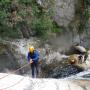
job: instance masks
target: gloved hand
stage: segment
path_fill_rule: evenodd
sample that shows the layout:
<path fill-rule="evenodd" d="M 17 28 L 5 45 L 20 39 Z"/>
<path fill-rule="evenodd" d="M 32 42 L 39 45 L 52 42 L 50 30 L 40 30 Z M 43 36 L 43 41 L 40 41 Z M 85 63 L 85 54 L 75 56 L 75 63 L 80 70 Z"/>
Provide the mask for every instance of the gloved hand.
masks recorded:
<path fill-rule="evenodd" d="M 31 60 L 30 58 L 30 64 L 34 63 L 33 62 L 32 58 Z"/>

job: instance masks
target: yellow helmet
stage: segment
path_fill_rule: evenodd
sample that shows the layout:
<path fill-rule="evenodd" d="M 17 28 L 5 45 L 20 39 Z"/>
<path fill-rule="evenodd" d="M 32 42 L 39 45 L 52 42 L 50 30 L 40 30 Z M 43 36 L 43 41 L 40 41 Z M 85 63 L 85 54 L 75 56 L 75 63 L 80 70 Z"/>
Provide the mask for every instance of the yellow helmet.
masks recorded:
<path fill-rule="evenodd" d="M 35 50 L 33 46 L 30 46 L 29 48 L 29 52 L 31 53 L 35 52 L 33 51 Z"/>

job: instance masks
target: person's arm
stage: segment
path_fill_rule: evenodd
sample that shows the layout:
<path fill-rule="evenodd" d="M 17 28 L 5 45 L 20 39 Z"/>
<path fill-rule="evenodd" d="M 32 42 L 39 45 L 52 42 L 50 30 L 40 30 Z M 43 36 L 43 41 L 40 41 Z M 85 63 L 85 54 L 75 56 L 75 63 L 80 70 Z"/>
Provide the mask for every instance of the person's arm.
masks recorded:
<path fill-rule="evenodd" d="M 33 62 L 33 61 L 30 56 L 30 54 L 29 52 L 27 58 L 29 63 L 32 64 Z"/>
<path fill-rule="evenodd" d="M 39 59 L 39 52 L 37 50 L 35 53 L 35 58 L 32 59 L 36 61 Z"/>
<path fill-rule="evenodd" d="M 28 52 L 27 59 L 29 63 L 30 61 L 31 57 L 30 59 L 30 54 Z"/>

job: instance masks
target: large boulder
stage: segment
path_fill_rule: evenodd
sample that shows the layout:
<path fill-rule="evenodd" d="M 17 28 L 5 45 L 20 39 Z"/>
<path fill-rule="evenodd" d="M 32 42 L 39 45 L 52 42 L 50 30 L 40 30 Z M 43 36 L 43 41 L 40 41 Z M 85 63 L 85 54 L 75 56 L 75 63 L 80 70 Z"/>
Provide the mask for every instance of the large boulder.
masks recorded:
<path fill-rule="evenodd" d="M 85 47 L 81 45 L 78 45 L 74 44 L 76 45 L 71 45 L 65 52 L 64 50 L 64 54 L 69 55 L 76 54 L 80 54 L 84 55 L 88 52 L 87 51 Z"/>

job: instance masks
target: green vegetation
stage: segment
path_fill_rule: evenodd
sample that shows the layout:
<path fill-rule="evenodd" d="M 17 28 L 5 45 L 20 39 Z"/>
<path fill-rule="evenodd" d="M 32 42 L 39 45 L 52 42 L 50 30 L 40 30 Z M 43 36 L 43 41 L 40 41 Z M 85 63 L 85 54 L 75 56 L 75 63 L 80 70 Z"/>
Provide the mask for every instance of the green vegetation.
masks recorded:
<path fill-rule="evenodd" d="M 88 11 L 88 7 L 90 0 L 78 0 L 76 5 L 75 8 L 76 6 L 75 11 L 75 15 L 74 19 L 70 24 L 70 29 L 74 30 L 73 29 L 73 28 L 77 28 L 76 29 L 79 35 L 83 33 L 86 29 L 86 25 L 90 17 L 90 12 Z"/>
<path fill-rule="evenodd" d="M 90 18 L 88 9 L 88 5 L 86 1 L 87 0 L 80 0 L 81 6 L 79 6 L 80 12 L 79 10 L 80 14 L 80 19 L 79 32 L 83 32 L 85 29 L 86 24 L 89 18 Z"/>
<path fill-rule="evenodd" d="M 0 0 L 0 36 L 3 37 L 12 37 L 13 38 L 18 37 L 19 39 L 20 33 L 20 32 L 17 26 L 17 29 L 16 26 L 11 20 L 10 13 L 11 15 L 12 4 L 11 0 Z"/>
<path fill-rule="evenodd" d="M 90 0 L 86 0 L 87 5 L 90 5 Z"/>
<path fill-rule="evenodd" d="M 60 27 L 59 27 L 55 24 L 54 23 L 51 18 L 53 17 L 54 13 L 53 14 L 53 10 L 51 7 L 49 11 L 48 12 L 47 8 L 42 7 L 35 1 L 37 0 L 15 0 L 17 1 L 11 0 L 0 0 L 0 37 L 4 38 L 5 37 L 14 38 L 29 37 L 30 37 L 32 31 L 35 35 L 40 37 L 45 36 L 47 36 L 47 33 L 51 32 L 52 34 L 52 32 L 57 33 L 60 31 Z M 55 2 L 51 0 L 49 2 L 53 3 Z"/>
<path fill-rule="evenodd" d="M 54 16 L 53 6 L 55 2 L 54 0 L 48 0 L 46 5 L 46 2 L 44 6 L 40 6 L 36 1 L 37 0 L 0 0 L 0 37 L 5 38 L 5 37 L 12 38 L 21 38 L 23 37 L 28 38 L 32 35 L 34 35 L 40 37 L 48 37 L 48 33 L 52 34 L 53 33 L 58 33 L 62 32 L 62 29 L 52 20 L 53 14 Z M 88 8 L 88 5 L 90 5 L 90 0 L 79 0 L 76 5 L 75 18 L 76 19 L 72 21 L 70 25 L 71 25 L 72 29 L 73 27 L 77 27 L 76 28 L 80 34 L 82 32 L 86 29 L 85 28 L 86 23 L 90 17 L 90 13 L 87 8 Z"/>

